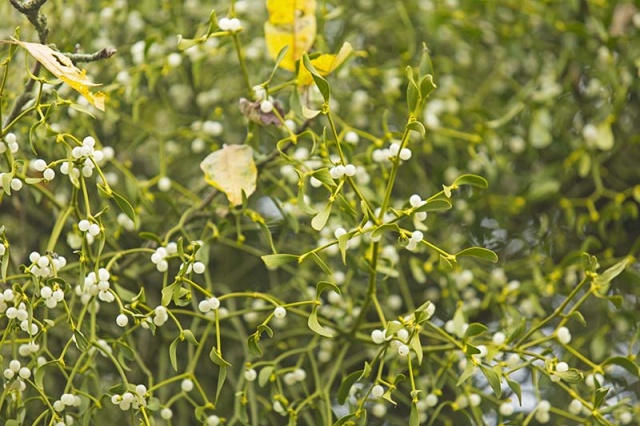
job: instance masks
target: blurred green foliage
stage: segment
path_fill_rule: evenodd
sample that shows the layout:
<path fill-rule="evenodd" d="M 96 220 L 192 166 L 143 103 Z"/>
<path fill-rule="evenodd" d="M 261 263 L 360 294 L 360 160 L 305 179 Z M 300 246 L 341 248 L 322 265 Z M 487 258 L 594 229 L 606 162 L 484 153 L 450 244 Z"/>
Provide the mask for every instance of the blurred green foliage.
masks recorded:
<path fill-rule="evenodd" d="M 328 79 L 340 137 L 352 129 L 361 142 L 344 146 L 351 159 L 370 173 L 365 197 L 378 201 L 390 174 L 372 161 L 373 150 L 399 138 L 406 120 L 406 66 L 432 73 L 437 86 L 420 118 L 427 130 L 425 140 L 412 136 L 413 157 L 399 171 L 391 207 L 400 209 L 414 192 L 426 199 L 466 172 L 486 177 L 489 189 L 464 187 L 452 198 L 453 210 L 429 215 L 427 239 L 451 254 L 473 245 L 495 250 L 501 261 L 495 266 L 463 259 L 450 271 L 440 271 L 438 252 L 425 251 L 400 257 L 391 248 L 384 262 L 377 297 L 388 320 L 412 312 L 426 299 L 438 306 L 433 323 L 440 328 L 460 310 L 468 323 L 482 323 L 491 330 L 514 331 L 523 318 L 529 328 L 551 314 L 584 277 L 582 252 L 595 255 L 604 270 L 626 257 L 630 264 L 601 298 L 590 297 L 579 308 L 587 326 L 572 317 L 573 351 L 554 353 L 586 375 L 596 372 L 591 366 L 619 356 L 637 365 L 639 271 L 640 136 L 640 10 L 633 2 L 501 0 L 354 0 L 339 2 L 319 1 L 317 51 L 334 52 L 347 40 L 356 50 L 349 62 Z M 366 244 L 350 249 L 345 266 L 337 253 L 322 257 L 334 274 L 328 277 L 312 261 L 268 269 L 259 257 L 272 252 L 269 237 L 279 252 L 299 255 L 333 239 L 331 231 L 319 234 L 310 227 L 311 216 L 299 212 L 298 179 L 291 167 L 303 164 L 301 148 L 333 151 L 332 143 L 321 143 L 326 120 L 286 116 L 311 131 L 294 146 L 282 145 L 293 160 L 278 155 L 277 143 L 287 136 L 281 128 L 248 123 L 237 102 L 254 96 L 244 82 L 233 37 L 217 37 L 183 52 L 177 49 L 177 35 L 192 38 L 205 34 L 212 7 L 221 18 L 230 10 L 230 2 L 122 0 L 96 2 L 49 0 L 42 9 L 51 30 L 47 41 L 63 52 L 92 52 L 110 46 L 119 51 L 112 59 L 82 65 L 108 96 L 107 110 L 92 117 L 64 104 L 48 110 L 46 120 L 34 113 L 21 118 L 11 130 L 20 136 L 24 158 L 67 159 L 65 147 L 55 141 L 55 134 L 91 135 L 116 151 L 115 159 L 103 168 L 110 186 L 135 206 L 141 226 L 133 233 L 117 222 L 117 205 L 99 198 L 97 188 L 88 188 L 96 210 L 110 206 L 100 217 L 111 236 L 104 250 L 111 255 L 138 247 L 155 248 L 154 240 L 173 241 L 205 241 L 197 256 L 209 266 L 205 286 L 218 294 L 246 292 L 246 299 L 229 299 L 227 307 L 234 315 L 222 328 L 224 358 L 233 365 L 215 412 L 240 424 L 240 398 L 252 398 L 249 417 L 260 424 L 284 424 L 281 415 L 265 409 L 283 389 L 246 390 L 242 377 L 245 362 L 261 362 L 246 348 L 246 340 L 272 309 L 253 302 L 251 292 L 263 292 L 287 303 L 314 298 L 317 281 L 341 279 L 342 299 L 318 311 L 338 327 L 350 326 L 367 295 Z M 458 387 L 458 355 L 442 353 L 425 353 L 420 386 L 427 393 L 438 390 L 441 404 L 423 411 L 425 424 L 497 424 L 499 400 L 485 381 Z M 62 175 L 42 189 L 0 199 L 0 221 L 11 244 L 11 263 L 18 269 L 32 251 L 44 252 L 57 215 L 75 192 Z M 226 198 L 206 185 L 198 165 L 207 154 L 226 144 L 251 144 L 260 168 L 258 187 L 244 211 L 229 209 Z M 306 317 L 298 314 L 295 325 L 280 325 L 272 339 L 262 336 L 263 361 L 306 347 L 304 356 L 279 361 L 284 369 L 317 362 L 321 372 L 339 352 L 340 344 L 325 343 L 306 329 Z M 265 49 L 263 29 L 267 16 L 263 1 L 232 2 L 244 28 L 237 36 L 251 86 L 266 81 L 275 65 Z M 167 348 L 179 331 L 171 324 L 151 339 L 147 330 L 136 330 L 125 338 L 137 354 L 127 374 L 131 383 L 161 382 L 174 374 Z M 149 307 L 158 306 L 167 277 L 157 273 L 146 253 L 113 263 L 118 284 L 135 293 L 144 287 Z M 628 412 L 638 417 L 638 376 L 617 368 L 606 372 L 610 424 L 620 424 Z M 522 381 L 530 401 L 545 399 L 564 411 L 574 395 L 534 368 Z M 0 101 L 4 118 L 21 93 L 34 60 L 17 50 Z M 330 400 L 311 403 L 335 406 L 340 381 L 368 360 L 368 329 L 351 336 L 354 346 L 330 386 Z M 20 40 L 37 41 L 37 33 L 9 2 L 0 3 L 0 40 L 9 40 L 18 26 Z M 403 381 L 384 419 L 369 416 L 369 424 L 406 424 L 411 404 L 410 388 Z M 291 74 L 278 69 L 268 88 L 287 113 L 293 108 Z M 67 98 L 87 109 L 86 101 L 62 84 L 44 85 L 42 103 Z M 327 229 L 356 227 L 361 219 L 346 202 L 335 210 Z M 213 396 L 219 372 L 205 354 L 193 372 Z M 174 424 L 192 424 L 195 403 L 185 398 L 174 401 Z M 90 409 L 84 417 L 104 416 L 105 421 L 133 421 L 102 398 L 106 410 Z M 112 373 L 82 383 L 99 397 L 118 381 Z M 68 222 L 55 251 L 79 263 L 78 255 L 63 241 L 78 230 Z M 122 332 L 113 321 L 119 310 L 110 304 L 99 328 L 116 336 Z M 194 358 L 195 347 L 181 341 L 177 347 L 179 372 Z M 511 424 L 536 424 L 530 402 L 512 418 Z M 324 189 L 307 188 L 310 204 L 319 211 L 328 196 Z M 47 346 L 60 348 L 68 343 L 68 330 L 50 331 Z M 67 383 L 60 370 L 50 381 L 51 396 L 56 399 Z M 179 393 L 176 382 L 158 389 L 157 396 L 163 404 Z M 460 407 L 459 395 L 484 394 L 480 407 Z M 319 425 L 326 417 L 302 410 L 298 422 Z M 15 352 L 15 343 L 5 342 L 0 350 L 7 362 Z M 312 391 L 302 387 L 287 395 L 290 401 L 307 397 Z M 586 395 L 598 393 L 582 382 L 575 392 Z M 158 189 L 163 176 L 172 179 L 169 191 Z M 304 100 L 319 105 L 319 97 L 309 92 Z M 382 328 L 372 310 L 368 325 Z M 205 324 L 196 318 L 190 326 L 201 331 Z M 566 425 L 579 423 L 554 412 Z M 431 330 L 426 339 L 434 346 L 438 339 Z M 98 358 L 96 372 L 110 364 Z M 0 54 L 4 57 L 10 45 L 0 45 Z M 398 362 L 388 372 L 404 371 Z M 109 342 L 124 354 L 115 337 Z M 322 350 L 330 355 L 311 361 Z M 423 62 L 424 45 L 431 62 Z"/>

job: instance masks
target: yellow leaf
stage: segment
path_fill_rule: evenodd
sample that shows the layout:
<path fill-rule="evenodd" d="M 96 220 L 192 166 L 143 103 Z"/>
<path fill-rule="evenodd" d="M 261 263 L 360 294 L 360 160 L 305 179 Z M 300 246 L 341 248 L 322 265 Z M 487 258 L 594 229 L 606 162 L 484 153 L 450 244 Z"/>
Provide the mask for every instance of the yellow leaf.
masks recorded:
<path fill-rule="evenodd" d="M 106 96 L 103 92 L 92 93 L 89 88 L 91 86 L 99 86 L 100 84 L 93 83 L 88 79 L 84 70 L 78 69 L 68 57 L 52 49 L 45 45 L 37 43 L 24 42 L 19 40 L 14 40 L 17 44 L 24 48 L 39 62 L 49 71 L 82 95 L 93 105 L 99 110 L 104 111 L 104 105 Z"/>
<path fill-rule="evenodd" d="M 309 50 L 314 42 L 316 34 L 316 0 L 267 0 L 267 9 L 269 13 L 269 21 L 264 25 L 266 45 L 270 55 L 275 59 L 279 53 L 285 46 L 289 46 L 289 50 L 280 64 L 280 67 L 293 72 L 297 61 L 301 58 L 303 53 Z"/>
<path fill-rule="evenodd" d="M 201 162 L 200 167 L 205 174 L 205 181 L 224 193 L 227 197 L 232 206 L 242 205 L 242 191 L 248 197 L 256 190 L 257 170 L 253 157 L 253 151 L 251 147 L 246 145 L 225 145 L 222 148 L 210 154 Z"/>
<path fill-rule="evenodd" d="M 310 61 L 318 73 L 322 76 L 328 75 L 341 65 L 348 57 L 352 53 L 353 49 L 349 42 L 345 42 L 338 53 L 339 54 L 323 54 Z M 298 86 L 309 86 L 313 81 L 311 74 L 306 68 L 301 66 L 298 72 Z"/>

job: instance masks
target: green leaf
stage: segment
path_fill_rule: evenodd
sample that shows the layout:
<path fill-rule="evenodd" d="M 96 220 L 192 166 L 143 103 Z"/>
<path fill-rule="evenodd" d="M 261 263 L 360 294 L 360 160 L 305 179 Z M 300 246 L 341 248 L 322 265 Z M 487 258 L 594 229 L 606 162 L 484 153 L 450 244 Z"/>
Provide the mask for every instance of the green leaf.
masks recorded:
<path fill-rule="evenodd" d="M 218 348 L 214 346 L 211 350 L 209 354 L 210 359 L 217 365 L 221 366 L 222 367 L 231 367 L 231 364 L 222 358 L 221 354 L 218 349 Z"/>
<path fill-rule="evenodd" d="M 355 413 L 351 413 L 342 417 L 332 425 L 335 426 L 341 426 L 345 424 L 347 424 L 345 423 L 356 416 L 356 414 Z"/>
<path fill-rule="evenodd" d="M 417 404 L 416 403 L 412 403 L 411 408 L 409 420 L 409 426 L 419 426 L 420 424 L 420 415 L 417 408 Z"/>
<path fill-rule="evenodd" d="M 340 236 L 338 239 L 338 245 L 342 260 L 344 265 L 346 265 L 346 255 L 347 245 L 349 241 L 352 237 L 357 231 L 352 231 Z"/>
<path fill-rule="evenodd" d="M 396 334 L 399 330 L 404 328 L 404 325 L 397 321 L 389 321 L 386 328 L 385 337 L 390 337 Z"/>
<path fill-rule="evenodd" d="M 294 262 L 299 260 L 299 256 L 290 254 L 272 254 L 268 255 L 261 256 L 261 258 L 267 267 L 273 268 L 289 263 Z"/>
<path fill-rule="evenodd" d="M 594 391 L 593 398 L 592 396 L 593 401 L 594 409 L 598 409 L 602 404 L 604 401 L 606 396 L 609 391 L 609 388 L 600 387 Z"/>
<path fill-rule="evenodd" d="M 180 282 L 176 282 L 162 289 L 161 293 L 162 295 L 161 302 L 162 306 L 166 306 L 170 303 L 174 296 L 174 294 L 178 289 L 180 286 Z"/>
<path fill-rule="evenodd" d="M 575 311 L 567 318 L 574 318 L 578 321 L 585 327 L 587 327 L 587 324 L 585 319 L 583 315 L 579 311 Z"/>
<path fill-rule="evenodd" d="M 275 74 L 280 64 L 286 55 L 288 51 L 290 46 L 289 45 L 285 45 L 279 52 L 277 56 L 276 55 L 275 63 L 274 67 L 268 80 L 267 81 L 271 80 Z"/>
<path fill-rule="evenodd" d="M 418 365 L 421 365 L 423 358 L 423 353 L 422 346 L 420 341 L 420 337 L 419 333 L 415 333 L 410 340 L 409 345 L 414 352 L 415 352 L 418 363 Z"/>
<path fill-rule="evenodd" d="M 217 385 L 215 399 L 214 403 L 217 405 L 223 386 L 226 380 L 227 372 L 227 366 L 221 364 L 219 372 Z"/>
<path fill-rule="evenodd" d="M 440 254 L 439 259 L 439 269 L 442 271 L 449 271 L 453 269 L 453 265 L 452 264 L 447 258 Z"/>
<path fill-rule="evenodd" d="M 426 202 L 414 210 L 416 212 L 430 212 L 437 211 L 448 210 L 452 208 L 452 204 L 448 200 L 442 199 L 435 199 Z"/>
<path fill-rule="evenodd" d="M 134 209 L 130 203 L 123 197 L 114 191 L 111 191 L 111 194 L 116 202 L 121 211 L 127 215 L 131 220 L 137 223 L 137 217 Z"/>
<path fill-rule="evenodd" d="M 333 334 L 328 330 L 320 325 L 317 316 L 317 307 L 314 306 L 310 315 L 308 319 L 308 326 L 311 330 L 324 337 L 331 338 L 333 337 Z"/>
<path fill-rule="evenodd" d="M 159 245 L 163 244 L 162 243 L 162 239 L 153 233 L 149 232 L 141 232 L 137 235 L 142 239 L 147 240 L 149 240 L 156 243 Z"/>
<path fill-rule="evenodd" d="M 317 214 L 311 221 L 311 225 L 314 230 L 319 231 L 324 227 L 330 215 L 333 202 L 329 201 L 325 206 L 322 211 Z"/>
<path fill-rule="evenodd" d="M 178 37 L 177 46 L 178 50 L 183 51 L 193 47 L 199 44 L 205 43 L 203 38 L 199 38 L 193 39 L 184 38 L 180 35 L 178 35 Z"/>
<path fill-rule="evenodd" d="M 320 297 L 322 292 L 328 289 L 334 291 L 340 295 L 341 291 L 339 287 L 333 283 L 328 281 L 320 281 L 316 286 L 316 299 L 317 301 Z"/>
<path fill-rule="evenodd" d="M 519 383 L 506 377 L 505 378 L 506 380 L 508 385 L 514 393 L 518 398 L 518 400 L 521 407 L 522 405 L 522 398 L 521 387 Z"/>
<path fill-rule="evenodd" d="M 501 383 L 500 377 L 497 372 L 492 369 L 482 365 L 479 365 L 480 369 L 487 379 L 495 394 L 497 398 L 501 398 L 502 394 Z"/>
<path fill-rule="evenodd" d="M 464 256 L 475 257 L 484 260 L 489 261 L 494 263 L 498 261 L 498 257 L 495 252 L 485 248 L 479 247 L 471 247 L 456 253 L 456 257 Z"/>
<path fill-rule="evenodd" d="M 74 341 L 78 349 L 83 352 L 89 349 L 90 345 L 88 340 L 87 339 L 81 331 L 77 329 L 73 330 Z"/>
<path fill-rule="evenodd" d="M 172 366 L 176 372 L 178 370 L 177 365 L 177 353 L 176 355 L 177 349 L 177 345 L 179 341 L 178 337 L 174 339 L 170 345 L 169 350 L 170 361 Z"/>
<path fill-rule="evenodd" d="M 480 176 L 472 174 L 465 174 L 460 176 L 454 181 L 453 185 L 457 185 L 459 186 L 464 185 L 468 185 L 484 189 L 488 187 L 488 181 L 484 178 Z"/>
<path fill-rule="evenodd" d="M 618 295 L 614 295 L 616 296 L 609 296 L 605 298 L 612 303 L 618 310 L 621 308 L 623 301 L 623 300 L 622 296 Z"/>
<path fill-rule="evenodd" d="M 115 288 L 116 293 L 120 298 L 123 301 L 127 303 L 131 303 L 137 295 L 135 293 L 127 289 L 116 283 L 112 283 L 114 284 L 110 284 Z"/>
<path fill-rule="evenodd" d="M 273 336 L 273 331 L 268 325 L 264 324 L 261 324 L 257 326 L 257 331 L 260 335 L 261 337 L 262 333 L 266 333 L 271 339 Z"/>
<path fill-rule="evenodd" d="M 255 356 L 258 357 L 262 357 L 263 353 L 263 352 L 259 345 L 258 344 L 259 339 L 259 335 L 258 333 L 254 333 L 248 337 L 247 343 L 249 351 Z"/>
<path fill-rule="evenodd" d="M 513 341 L 517 340 L 520 336 L 522 336 L 526 329 L 526 320 L 523 316 L 520 320 L 518 325 L 509 336 L 507 340 L 508 341 Z"/>
<path fill-rule="evenodd" d="M 407 88 L 407 103 L 409 114 L 414 115 L 418 112 L 419 98 L 419 90 L 417 85 L 413 82 L 409 82 Z"/>
<path fill-rule="evenodd" d="M 260 387 L 264 387 L 270 380 L 272 373 L 274 369 L 274 366 L 268 365 L 261 369 L 258 375 L 258 382 Z"/>
<path fill-rule="evenodd" d="M 465 353 L 470 356 L 479 354 L 482 352 L 475 346 L 470 344 L 466 344 L 465 349 Z"/>
<path fill-rule="evenodd" d="M 458 387 L 474 374 L 476 369 L 474 364 L 473 363 L 470 359 L 467 359 L 467 362 L 465 368 L 459 378 L 456 384 L 456 387 Z"/>
<path fill-rule="evenodd" d="M 303 53 L 303 63 L 305 68 L 310 72 L 315 83 L 323 97 L 325 103 L 328 103 L 330 98 L 330 88 L 328 82 L 317 72 L 315 68 L 311 62 L 307 53 Z"/>
<path fill-rule="evenodd" d="M 628 358 L 621 356 L 614 356 L 604 361 L 601 365 L 603 367 L 609 365 L 616 365 L 623 368 L 636 377 L 640 377 L 640 370 L 637 364 L 636 364 Z"/>
<path fill-rule="evenodd" d="M 322 260 L 318 254 L 312 252 L 311 257 L 313 261 L 329 276 L 333 275 L 333 273 L 326 263 Z"/>
<path fill-rule="evenodd" d="M 623 272 L 629 260 L 625 258 L 621 261 L 617 263 L 603 272 L 603 273 L 598 275 L 594 280 L 594 284 L 599 286 L 603 286 L 610 283 L 613 279 Z"/>
<path fill-rule="evenodd" d="M 342 382 L 340 385 L 337 396 L 337 400 L 340 405 L 343 405 L 349 395 L 349 392 L 353 384 L 357 382 L 362 376 L 364 370 L 359 370 L 349 374 Z"/>
<path fill-rule="evenodd" d="M 330 187 L 336 187 L 337 185 L 334 180 L 331 176 L 327 167 L 314 171 L 312 174 L 312 176 L 320 181 L 324 184 Z"/>
<path fill-rule="evenodd" d="M 582 382 L 584 378 L 582 373 L 578 370 L 574 368 L 573 368 L 566 371 L 560 372 L 556 371 L 554 374 L 558 376 L 563 380 L 569 383 L 577 383 Z"/>
<path fill-rule="evenodd" d="M 471 323 L 467 328 L 464 334 L 464 338 L 470 338 L 481 334 L 487 331 L 488 329 L 484 324 L 478 323 Z"/>
<path fill-rule="evenodd" d="M 376 238 L 386 232 L 391 231 L 395 231 L 396 233 L 400 233 L 400 227 L 395 223 L 387 223 L 389 224 L 385 224 L 381 225 L 375 229 L 371 232 L 371 236 L 372 238 Z"/>
<path fill-rule="evenodd" d="M 413 122 L 409 122 L 406 126 L 406 129 L 409 130 L 414 131 L 418 133 L 423 137 L 425 136 L 426 132 L 426 130 L 424 126 L 421 122 L 417 121 L 411 121 Z"/>
<path fill-rule="evenodd" d="M 305 104 L 301 106 L 302 110 L 302 114 L 305 119 L 312 119 L 322 113 L 322 111 L 308 108 Z"/>
<path fill-rule="evenodd" d="M 432 74 L 425 74 L 419 81 L 419 86 L 420 96 L 423 101 L 426 100 L 433 90 L 437 87 L 434 82 Z"/>
<path fill-rule="evenodd" d="M 184 338 L 191 344 L 197 347 L 199 344 L 196 339 L 192 332 L 188 329 L 184 329 L 183 332 Z"/>

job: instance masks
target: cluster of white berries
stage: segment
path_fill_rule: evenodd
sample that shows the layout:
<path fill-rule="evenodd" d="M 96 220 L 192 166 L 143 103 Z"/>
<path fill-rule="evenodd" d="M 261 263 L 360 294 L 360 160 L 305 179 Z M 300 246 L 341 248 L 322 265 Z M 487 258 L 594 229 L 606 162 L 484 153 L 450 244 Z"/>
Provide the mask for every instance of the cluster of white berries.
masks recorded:
<path fill-rule="evenodd" d="M 167 321 L 169 317 L 167 309 L 163 306 L 159 305 L 161 306 L 157 306 L 154 310 L 154 314 L 153 323 L 157 326 L 162 326 Z"/>
<path fill-rule="evenodd" d="M 47 162 L 43 159 L 35 159 L 30 163 L 35 171 L 43 172 L 43 176 L 46 181 L 52 181 L 55 177 L 55 173 L 54 169 L 48 167 Z"/>
<path fill-rule="evenodd" d="M 34 342 L 32 340 L 32 342 L 21 344 L 18 348 L 18 353 L 20 356 L 27 357 L 38 352 L 40 348 L 40 346 Z"/>
<path fill-rule="evenodd" d="M 21 302 L 17 308 L 13 306 L 6 308 L 5 314 L 8 319 L 15 319 L 20 321 L 20 328 L 27 333 L 32 336 L 38 333 L 39 329 L 38 325 L 35 322 L 29 321 L 29 313 L 26 306 L 24 302 Z M 8 300 L 6 296 L 7 290 L 3 293 L 4 299 L 3 303 Z"/>
<path fill-rule="evenodd" d="M 4 141 L 0 141 L 0 155 L 6 153 L 7 147 L 12 154 L 17 152 L 19 148 L 16 135 L 13 133 L 9 133 L 4 136 Z"/>
<path fill-rule="evenodd" d="M 40 290 L 40 296 L 45 300 L 45 304 L 48 308 L 52 309 L 56 307 L 58 303 L 64 299 L 64 294 L 63 290 L 59 288 L 53 289 L 49 286 L 43 286 Z"/>
<path fill-rule="evenodd" d="M 417 208 L 421 206 L 426 203 L 426 202 L 422 200 L 420 196 L 418 194 L 414 194 L 410 197 L 409 201 L 412 208 Z M 414 216 L 417 220 L 422 221 L 426 220 L 427 216 L 427 212 L 417 212 L 413 214 L 415 215 Z"/>
<path fill-rule="evenodd" d="M 93 137 L 89 136 L 83 139 L 82 144 L 73 148 L 71 154 L 74 159 L 78 161 L 84 159 L 81 163 L 81 169 L 76 168 L 72 162 L 67 161 L 62 163 L 60 169 L 61 173 L 65 175 L 73 174 L 76 178 L 79 177 L 80 173 L 85 177 L 90 177 L 93 173 L 95 166 L 94 162 L 100 164 L 104 159 L 109 159 L 113 157 L 113 149 L 106 147 L 102 150 L 95 149 L 95 145 L 96 141 Z"/>
<path fill-rule="evenodd" d="M 61 395 L 59 400 L 54 401 L 53 406 L 54 410 L 58 412 L 62 412 L 66 407 L 80 406 L 81 402 L 82 402 L 80 397 L 76 395 L 69 393 L 65 393 Z"/>
<path fill-rule="evenodd" d="M 32 274 L 39 277 L 49 277 L 54 276 L 55 272 L 66 266 L 66 259 L 62 256 L 52 256 L 42 255 L 35 251 L 29 254 L 29 259 L 32 263 L 29 269 Z"/>
<path fill-rule="evenodd" d="M 13 177 L 10 182 L 10 186 L 11 190 L 15 191 L 19 191 L 23 186 L 23 182 L 18 178 Z M 0 188 L 3 188 L 4 176 L 7 173 L 0 173 Z M 0 146 L 2 146 L 1 143 Z"/>
<path fill-rule="evenodd" d="M 298 368 L 294 370 L 294 371 L 286 373 L 283 377 L 284 383 L 290 386 L 295 384 L 299 382 L 303 382 L 306 378 L 306 372 L 304 369 Z"/>
<path fill-rule="evenodd" d="M 30 378 L 31 374 L 31 370 L 27 367 L 22 366 L 19 360 L 14 359 L 9 362 L 9 367 L 3 371 L 3 374 L 6 379 L 9 380 L 13 379 L 17 374 L 20 379 L 26 379 Z"/>
<path fill-rule="evenodd" d="M 392 160 L 396 158 L 396 157 L 403 161 L 407 161 L 411 158 L 412 154 L 411 150 L 408 148 L 401 148 L 399 143 L 394 142 L 390 144 L 389 148 L 377 149 L 373 151 L 372 156 L 373 161 L 380 163 L 387 162 Z"/>
<path fill-rule="evenodd" d="M 85 237 L 86 237 L 88 242 L 92 243 L 94 238 L 100 234 L 101 229 L 99 223 L 93 223 L 86 219 L 83 219 L 78 222 L 78 228 L 81 232 L 85 233 Z"/>
<path fill-rule="evenodd" d="M 151 256 L 151 261 L 155 264 L 158 271 L 161 272 L 165 272 L 168 268 L 168 262 L 165 257 L 167 257 L 176 253 L 177 253 L 177 244 L 174 242 L 170 242 L 165 247 L 159 246 Z"/>
<path fill-rule="evenodd" d="M 108 303 L 115 301 L 115 297 L 111 291 L 110 293 L 110 285 L 109 281 L 110 277 L 110 273 L 104 268 L 100 268 L 97 275 L 95 272 L 91 272 L 86 276 L 82 285 L 76 285 L 75 290 L 76 294 L 81 297 L 81 302 L 86 305 L 92 297 L 98 296 L 99 299 Z"/>
<path fill-rule="evenodd" d="M 422 232 L 418 230 L 414 230 L 409 238 L 409 241 L 406 247 L 406 249 L 412 251 L 416 249 L 418 244 L 422 241 L 424 236 Z"/>
<path fill-rule="evenodd" d="M 199 302 L 198 307 L 199 310 L 203 313 L 209 313 L 209 312 L 217 310 L 220 306 L 220 301 L 216 297 L 212 297 L 203 300 Z"/>
<path fill-rule="evenodd" d="M 121 410 L 126 411 L 132 408 L 134 409 L 138 409 L 147 405 L 146 397 L 145 396 L 147 390 L 146 385 L 140 384 L 135 387 L 135 393 L 131 392 L 126 392 L 121 395 L 119 394 L 115 394 L 111 397 L 111 401 L 114 405 L 118 405 Z"/>
<path fill-rule="evenodd" d="M 541 400 L 536 407 L 535 415 L 535 419 L 540 423 L 548 423 L 550 419 L 550 412 L 551 404 L 546 400 Z"/>
<path fill-rule="evenodd" d="M 242 25 L 241 21 L 237 18 L 227 18 L 225 17 L 218 20 L 218 24 L 219 28 L 223 31 L 227 31 L 236 32 L 242 29 Z"/>
<path fill-rule="evenodd" d="M 15 295 L 11 288 L 7 288 L 2 292 L 0 292 L 0 313 L 4 313 L 6 311 L 8 307 L 7 303 L 13 301 L 15 296 Z"/>
<path fill-rule="evenodd" d="M 197 261 L 190 264 L 189 263 L 186 267 L 186 273 L 188 274 L 192 272 L 196 273 L 197 274 L 202 274 L 205 272 L 206 268 L 205 264 L 203 262 Z M 182 264 L 183 268 L 186 265 Z"/>
<path fill-rule="evenodd" d="M 357 174 L 357 168 L 354 164 L 349 164 L 343 165 L 339 164 L 329 169 L 330 176 L 334 179 L 339 179 L 343 177 L 343 176 L 352 177 Z"/>
<path fill-rule="evenodd" d="M 119 213 L 116 219 L 116 222 L 124 229 L 128 231 L 134 231 L 136 227 L 135 222 L 124 213 Z"/>

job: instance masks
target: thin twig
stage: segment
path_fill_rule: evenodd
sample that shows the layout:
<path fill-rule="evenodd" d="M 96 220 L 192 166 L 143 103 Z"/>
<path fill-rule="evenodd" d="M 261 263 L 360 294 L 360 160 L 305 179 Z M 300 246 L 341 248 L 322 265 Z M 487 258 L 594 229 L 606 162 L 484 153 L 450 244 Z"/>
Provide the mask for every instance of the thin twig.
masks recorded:
<path fill-rule="evenodd" d="M 115 48 L 105 48 L 93 53 L 62 53 L 66 56 L 74 63 L 78 63 L 85 62 L 83 63 L 93 62 L 101 60 L 110 58 L 118 52 Z"/>

